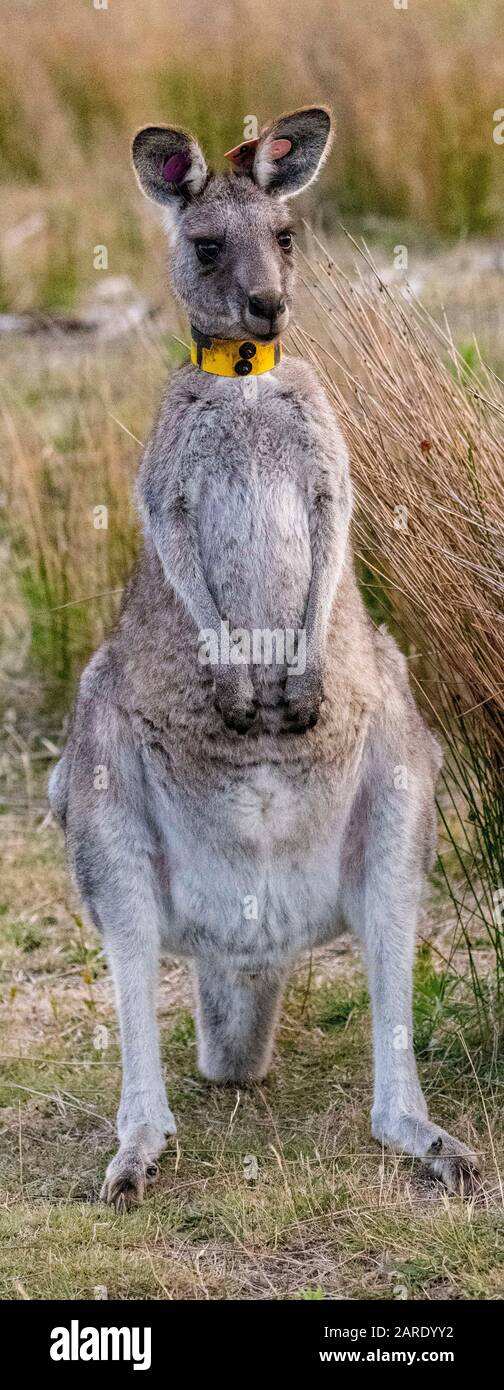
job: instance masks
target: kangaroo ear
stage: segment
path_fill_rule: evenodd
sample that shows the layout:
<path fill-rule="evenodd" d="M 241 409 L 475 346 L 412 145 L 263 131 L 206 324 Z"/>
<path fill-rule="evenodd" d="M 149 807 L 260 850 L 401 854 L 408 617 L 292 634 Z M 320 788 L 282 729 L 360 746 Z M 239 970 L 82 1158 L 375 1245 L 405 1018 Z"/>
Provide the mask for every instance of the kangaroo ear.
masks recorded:
<path fill-rule="evenodd" d="M 331 114 L 326 107 L 308 107 L 281 117 L 262 132 L 257 145 L 252 171 L 253 180 L 262 188 L 283 199 L 299 193 L 315 179 L 329 152 L 332 143 Z"/>
<path fill-rule="evenodd" d="M 180 209 L 201 191 L 207 179 L 207 165 L 199 145 L 193 136 L 179 129 L 159 126 L 148 126 L 137 132 L 132 145 L 132 159 L 138 183 L 146 196 L 157 203 Z"/>

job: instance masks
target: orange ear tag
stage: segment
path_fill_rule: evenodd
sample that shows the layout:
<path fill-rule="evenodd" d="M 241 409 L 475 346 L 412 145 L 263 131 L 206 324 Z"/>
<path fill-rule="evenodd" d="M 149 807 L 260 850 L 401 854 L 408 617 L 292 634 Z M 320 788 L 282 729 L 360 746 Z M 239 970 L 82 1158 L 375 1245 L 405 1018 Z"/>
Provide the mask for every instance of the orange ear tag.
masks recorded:
<path fill-rule="evenodd" d="M 225 153 L 224 157 L 230 160 L 234 167 L 243 171 L 251 168 L 259 141 L 258 137 L 243 142 Z M 280 159 L 289 153 L 292 147 L 291 141 L 285 138 L 279 138 L 272 141 L 268 146 L 268 157 L 274 160 Z"/>
<path fill-rule="evenodd" d="M 243 170 L 251 166 L 258 143 L 257 137 L 243 142 L 225 153 L 224 157 L 230 160 L 235 167 Z"/>

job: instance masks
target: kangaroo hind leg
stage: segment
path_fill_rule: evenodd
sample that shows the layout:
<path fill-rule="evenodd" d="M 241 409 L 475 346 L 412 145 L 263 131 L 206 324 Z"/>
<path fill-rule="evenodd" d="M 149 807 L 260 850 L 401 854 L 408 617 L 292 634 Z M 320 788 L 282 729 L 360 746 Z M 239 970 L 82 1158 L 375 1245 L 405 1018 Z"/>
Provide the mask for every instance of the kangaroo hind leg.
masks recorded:
<path fill-rule="evenodd" d="M 416 921 L 426 870 L 432 859 L 433 787 L 428 764 L 407 748 L 393 747 L 388 758 L 385 740 L 375 751 L 366 781 L 362 787 L 349 828 L 344 856 L 343 912 L 363 940 L 369 980 L 373 1023 L 374 1093 L 371 1128 L 374 1138 L 398 1151 L 422 1158 L 451 1191 L 470 1192 L 478 1177 L 478 1160 L 467 1146 L 430 1119 L 418 1076 L 414 1053 L 412 1003 Z M 394 769 L 398 763 L 409 770 L 406 784 L 394 785 Z"/>
<path fill-rule="evenodd" d="M 81 895 L 98 929 L 103 933 L 105 949 L 114 982 L 122 1050 L 122 1087 L 117 1122 L 119 1149 L 108 1166 L 101 1198 L 121 1209 L 143 1199 L 146 1182 L 155 1175 L 157 1158 L 165 1146 L 166 1135 L 175 1133 L 175 1122 L 166 1097 L 161 1065 L 156 1012 L 156 981 L 164 905 L 155 865 L 155 845 L 147 813 L 140 755 L 133 745 L 127 724 L 110 706 L 100 711 L 98 730 L 96 710 L 74 755 L 68 802 L 67 831 L 69 850 Z M 94 786 L 93 769 L 98 764 L 108 775 Z"/>

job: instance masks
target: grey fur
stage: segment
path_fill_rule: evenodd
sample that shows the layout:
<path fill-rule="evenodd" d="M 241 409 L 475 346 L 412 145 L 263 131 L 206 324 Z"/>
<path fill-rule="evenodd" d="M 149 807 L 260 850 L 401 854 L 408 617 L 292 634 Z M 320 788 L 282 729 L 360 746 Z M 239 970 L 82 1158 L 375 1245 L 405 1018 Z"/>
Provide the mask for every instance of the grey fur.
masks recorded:
<path fill-rule="evenodd" d="M 120 1206 L 140 1197 L 174 1122 L 166 1100 L 155 1020 L 155 972 L 160 947 L 194 960 L 199 1066 L 209 1079 L 242 1083 L 263 1077 L 268 1066 L 283 982 L 298 953 L 332 940 L 345 922 L 362 938 L 368 965 L 373 1013 L 375 1084 L 372 1128 L 375 1139 L 426 1159 L 452 1188 L 474 1171 L 473 1155 L 428 1119 L 412 1049 L 411 987 L 416 914 L 435 845 L 434 786 L 441 754 L 411 698 L 405 662 L 387 631 L 373 629 L 356 586 L 350 547 L 351 489 L 346 446 L 320 383 L 310 365 L 287 357 L 281 366 L 249 382 L 212 377 L 187 364 L 171 376 L 141 467 L 137 486 L 146 547 L 128 588 L 117 627 L 82 675 L 68 745 L 50 780 L 51 805 L 66 830 L 69 857 L 84 900 L 104 937 L 116 988 L 123 1050 L 123 1087 L 118 1119 L 120 1147 L 107 1172 L 102 1196 Z M 252 292 L 282 294 L 287 318 L 293 282 L 292 258 L 276 243 L 286 217 L 278 197 L 257 186 L 253 174 L 208 177 L 197 193 L 171 191 L 173 284 L 193 323 L 217 336 L 242 338 L 259 329 L 248 311 Z M 198 658 L 199 630 L 216 628 L 224 618 L 240 629 L 306 629 L 305 674 L 259 664 L 205 667 Z M 316 157 L 299 151 L 306 134 L 306 113 L 285 118 L 302 175 L 293 181 L 301 187 Z M 194 235 L 223 238 L 222 262 L 210 272 L 197 261 Z M 148 142 L 164 159 L 171 152 L 170 132 L 157 132 Z M 136 171 L 152 197 L 152 169 L 140 160 Z M 185 139 L 198 173 L 204 160 L 192 136 Z"/>

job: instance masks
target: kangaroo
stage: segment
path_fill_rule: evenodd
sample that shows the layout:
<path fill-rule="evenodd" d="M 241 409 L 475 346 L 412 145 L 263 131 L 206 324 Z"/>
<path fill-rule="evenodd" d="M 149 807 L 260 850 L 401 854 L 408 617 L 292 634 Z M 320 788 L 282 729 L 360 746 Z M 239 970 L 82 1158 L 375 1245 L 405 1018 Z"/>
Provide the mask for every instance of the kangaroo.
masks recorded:
<path fill-rule="evenodd" d="M 243 1085 L 265 1078 L 284 984 L 295 958 L 350 927 L 362 941 L 369 975 L 374 1045 L 373 1138 L 426 1161 L 451 1190 L 469 1187 L 478 1165 L 472 1152 L 429 1119 L 412 1046 L 412 975 L 417 909 L 435 851 L 434 787 L 442 756 L 410 693 L 405 660 L 385 628 L 375 629 L 362 603 L 353 570 L 349 533 L 352 499 L 347 450 L 332 409 L 310 364 L 282 354 L 280 338 L 288 323 L 295 277 L 287 200 L 314 180 L 331 146 L 330 111 L 315 106 L 282 117 L 232 152 L 226 174 L 210 173 L 197 139 L 179 129 L 147 126 L 133 139 L 133 163 L 142 192 L 161 206 L 171 241 L 172 285 L 192 324 L 191 360 L 171 375 L 139 472 L 138 499 L 145 535 L 145 549 L 126 591 L 118 623 L 82 674 L 66 750 L 50 776 L 50 804 L 65 830 L 70 861 L 80 894 L 103 938 L 115 985 L 122 1046 L 123 1080 L 117 1123 L 119 1147 L 107 1170 L 101 1198 L 121 1209 L 141 1200 L 175 1121 L 168 1104 L 161 1066 L 155 1006 L 157 959 L 161 948 L 193 960 L 199 1069 L 210 1081 Z M 272 633 L 276 640 L 274 660 L 267 646 Z"/>

